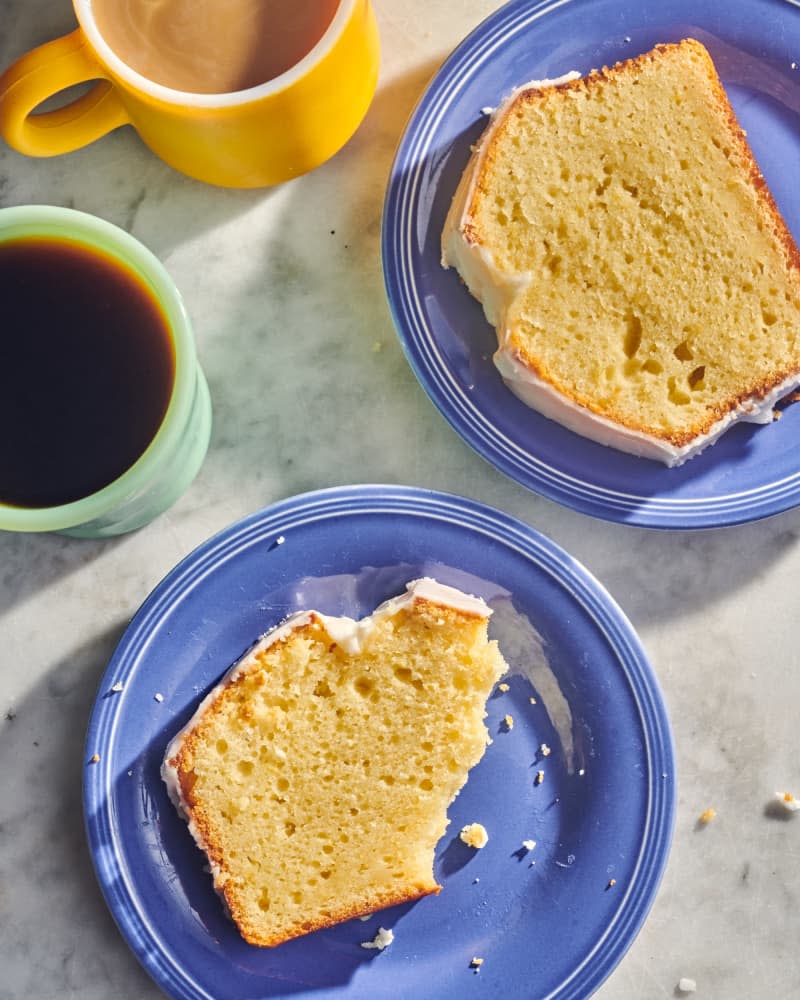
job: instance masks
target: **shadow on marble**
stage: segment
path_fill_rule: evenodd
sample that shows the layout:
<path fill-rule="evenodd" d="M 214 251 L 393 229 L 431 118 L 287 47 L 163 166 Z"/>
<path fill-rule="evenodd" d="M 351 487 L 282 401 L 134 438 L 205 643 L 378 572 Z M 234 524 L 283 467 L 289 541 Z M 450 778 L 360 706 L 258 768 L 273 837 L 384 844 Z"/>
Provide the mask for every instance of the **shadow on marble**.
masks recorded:
<path fill-rule="evenodd" d="M 139 1000 L 160 995 L 127 952 L 97 886 L 86 845 L 82 816 L 82 787 L 85 729 L 99 680 L 126 624 L 122 622 L 100 633 L 59 662 L 56 668 L 34 685 L 23 700 L 0 715 L 0 758 L 5 763 L 0 780 L 0 907 L 5 915 L 0 922 L 0 954 L 4 955 L 1 995 L 15 998 L 75 995 L 88 1000 Z"/>
<path fill-rule="evenodd" d="M 767 519 L 733 527 L 692 532 L 647 530 L 607 524 L 595 544 L 603 547 L 597 559 L 578 554 L 608 589 L 635 625 L 663 623 L 703 609 L 713 611 L 714 605 L 756 580 L 769 577 L 777 564 L 793 556 L 800 540 L 800 508 Z M 587 548 L 596 547 L 590 541 Z"/>
<path fill-rule="evenodd" d="M 333 484 L 328 470 L 364 469 L 364 455 L 375 448 L 373 418 L 384 429 L 395 429 L 421 409 L 427 418 L 434 413 L 401 353 L 385 297 L 380 252 L 381 220 L 386 181 L 399 138 L 411 110 L 439 63 L 429 60 L 410 73 L 381 85 L 363 124 L 347 146 L 321 168 L 284 188 L 266 234 L 250 231 L 246 259 L 231 268 L 241 248 L 229 245 L 224 307 L 204 320 L 209 335 L 198 324 L 204 366 L 216 408 L 209 459 L 217 468 L 217 476 L 269 482 L 271 469 L 277 470 L 286 495 Z M 266 485 L 264 503 L 273 499 Z"/>
<path fill-rule="evenodd" d="M 23 603 L 30 597 L 51 586 L 61 579 L 79 571 L 118 545 L 124 536 L 114 538 L 94 540 L 78 539 L 51 533 L 22 533 L 0 531 L 0 627 L 4 615 Z"/>

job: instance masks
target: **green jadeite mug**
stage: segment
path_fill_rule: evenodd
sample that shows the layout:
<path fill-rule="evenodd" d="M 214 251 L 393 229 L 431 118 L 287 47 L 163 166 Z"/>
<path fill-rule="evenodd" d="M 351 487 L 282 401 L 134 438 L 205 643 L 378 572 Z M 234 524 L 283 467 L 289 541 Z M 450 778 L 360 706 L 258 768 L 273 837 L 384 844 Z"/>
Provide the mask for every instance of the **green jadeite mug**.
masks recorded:
<path fill-rule="evenodd" d="M 164 266 L 145 246 L 121 229 L 97 217 L 66 208 L 47 206 L 23 206 L 0 209 L 0 250 L 14 249 L 27 241 L 54 241 L 91 254 L 99 255 L 130 272 L 156 303 L 169 338 L 172 362 L 171 387 L 167 386 L 163 415 L 143 451 L 116 478 L 90 493 L 55 505 L 29 505 L 0 495 L 0 530 L 27 532 L 54 532 L 88 538 L 118 535 L 141 527 L 169 508 L 188 488 L 202 465 L 208 446 L 211 427 L 211 405 L 208 387 L 197 357 L 191 325 L 182 298 Z M 0 356 L 6 364 L 12 355 L 7 338 L 26 335 L 6 322 L 0 329 Z M 26 416 L 22 411 L 3 429 L 3 434 L 23 434 Z M 34 379 L 34 372 L 19 371 L 19 379 Z M 148 378 L 146 370 L 136 377 Z"/>

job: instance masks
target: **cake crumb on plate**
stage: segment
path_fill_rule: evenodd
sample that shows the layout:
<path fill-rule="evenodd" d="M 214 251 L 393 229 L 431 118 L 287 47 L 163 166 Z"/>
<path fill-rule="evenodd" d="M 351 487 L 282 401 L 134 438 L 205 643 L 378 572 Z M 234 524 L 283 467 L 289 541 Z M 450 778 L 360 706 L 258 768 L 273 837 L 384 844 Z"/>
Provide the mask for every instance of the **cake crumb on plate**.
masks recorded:
<path fill-rule="evenodd" d="M 392 929 L 387 929 L 380 927 L 372 941 L 365 942 L 361 942 L 361 947 L 367 949 L 383 950 L 391 944 L 394 939 L 394 935 Z"/>
<path fill-rule="evenodd" d="M 485 827 L 479 823 L 473 823 L 464 826 L 460 832 L 459 836 L 462 841 L 469 846 L 478 849 L 482 848 L 488 843 L 489 837 Z"/>

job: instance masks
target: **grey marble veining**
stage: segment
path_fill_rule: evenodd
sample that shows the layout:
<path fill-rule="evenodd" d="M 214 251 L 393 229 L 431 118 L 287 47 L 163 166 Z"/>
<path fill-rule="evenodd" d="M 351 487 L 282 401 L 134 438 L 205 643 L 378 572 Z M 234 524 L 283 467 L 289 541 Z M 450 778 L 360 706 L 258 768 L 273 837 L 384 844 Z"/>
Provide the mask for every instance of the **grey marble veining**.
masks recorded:
<path fill-rule="evenodd" d="M 407 483 L 469 495 L 524 519 L 572 553 L 604 583 L 637 628 L 660 680 L 674 727 L 679 773 L 678 813 L 669 867 L 651 915 L 626 957 L 596 995 L 603 1000 L 674 998 L 681 975 L 696 979 L 698 1000 L 787 1000 L 800 996 L 800 817 L 782 821 L 768 807 L 775 789 L 800 789 L 798 586 L 800 575 L 800 511 L 733 529 L 697 533 L 645 531 L 594 521 L 531 494 L 491 469 L 462 442 L 433 408 L 404 360 L 386 305 L 380 267 L 380 218 L 385 183 L 396 143 L 416 98 L 447 52 L 497 4 L 487 0 L 430 4 L 376 0 L 385 51 L 379 92 L 363 126 L 341 154 L 313 174 L 271 191 L 245 192 L 215 190 L 179 176 L 152 156 L 127 128 L 80 152 L 52 160 L 29 160 L 0 147 L 0 206 L 44 201 L 99 214 L 131 231 L 161 257 L 185 296 L 214 400 L 215 422 L 208 458 L 195 484 L 172 510 L 136 534 L 112 541 L 84 542 L 58 536 L 0 535 L 0 999 L 153 1000 L 161 994 L 126 948 L 96 886 L 84 840 L 80 803 L 84 730 L 100 675 L 127 622 L 152 586 L 193 547 L 243 514 L 302 490 L 358 481 Z M 70 27 L 73 19 L 66 0 L 3 0 L 0 4 L 0 65 Z M 696 819 L 710 805 L 717 819 L 701 830 Z"/>

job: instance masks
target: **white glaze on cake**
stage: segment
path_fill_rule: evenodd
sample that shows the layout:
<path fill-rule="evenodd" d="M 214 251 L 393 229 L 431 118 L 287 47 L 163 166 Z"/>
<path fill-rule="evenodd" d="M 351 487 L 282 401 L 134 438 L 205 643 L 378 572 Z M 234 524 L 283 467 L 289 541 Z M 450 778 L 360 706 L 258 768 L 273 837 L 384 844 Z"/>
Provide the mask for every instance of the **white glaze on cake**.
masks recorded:
<path fill-rule="evenodd" d="M 641 457 L 660 461 L 670 467 L 679 466 L 715 442 L 735 422 L 769 424 L 774 418 L 774 405 L 799 383 L 796 375 L 779 384 L 765 398 L 745 400 L 719 420 L 707 433 L 696 437 L 689 445 L 679 447 L 655 437 L 626 428 L 573 402 L 515 358 L 511 350 L 501 344 L 494 356 L 494 363 L 510 390 L 527 405 L 571 430 L 598 443 Z"/>

